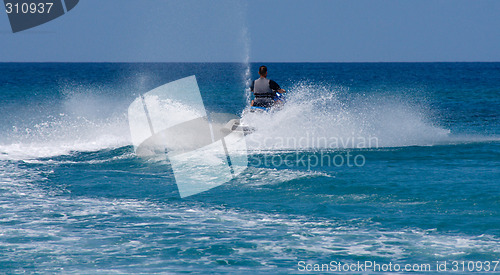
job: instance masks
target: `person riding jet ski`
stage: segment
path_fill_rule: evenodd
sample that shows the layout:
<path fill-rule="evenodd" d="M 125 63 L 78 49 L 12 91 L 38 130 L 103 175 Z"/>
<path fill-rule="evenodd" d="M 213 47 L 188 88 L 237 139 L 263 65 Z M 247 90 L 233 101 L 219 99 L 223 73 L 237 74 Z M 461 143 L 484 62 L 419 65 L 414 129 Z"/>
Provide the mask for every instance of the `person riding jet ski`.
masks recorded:
<path fill-rule="evenodd" d="M 250 88 L 253 93 L 255 97 L 251 104 L 252 108 L 267 109 L 275 105 L 276 103 L 281 101 L 280 98 L 286 91 L 279 86 L 276 82 L 267 78 L 267 66 L 260 66 L 259 71 L 260 78 L 253 81 Z"/>

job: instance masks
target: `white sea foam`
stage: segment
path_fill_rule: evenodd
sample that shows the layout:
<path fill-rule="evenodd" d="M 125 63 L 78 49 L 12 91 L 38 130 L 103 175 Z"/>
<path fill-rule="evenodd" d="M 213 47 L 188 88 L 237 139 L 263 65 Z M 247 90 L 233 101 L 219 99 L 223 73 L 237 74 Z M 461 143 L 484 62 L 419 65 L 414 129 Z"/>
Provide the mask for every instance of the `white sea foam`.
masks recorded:
<path fill-rule="evenodd" d="M 249 146 L 254 149 L 267 150 L 312 149 L 335 148 L 369 148 L 411 146 L 424 146 L 445 143 L 450 140 L 450 131 L 438 125 L 434 119 L 430 110 L 405 98 L 387 95 L 354 96 L 340 87 L 329 87 L 307 84 L 298 84 L 289 91 L 288 100 L 281 110 L 267 113 L 254 113 L 244 112 L 242 121 L 256 128 L 256 132 L 249 137 Z"/>
<path fill-rule="evenodd" d="M 35 126 L 23 129 L 18 129 L 14 128 L 9 137 L 11 142 L 0 144 L 0 159 L 29 160 L 29 159 L 49 157 L 69 154 L 76 151 L 95 151 L 108 148 L 116 148 L 130 144 L 130 135 L 128 132 L 126 121 L 121 118 L 115 118 L 98 121 L 93 121 L 82 118 L 67 118 L 61 117 L 52 121 L 34 125 Z"/>
<path fill-rule="evenodd" d="M 70 154 L 76 151 L 96 151 L 104 149 L 122 147 L 130 144 L 130 136 L 125 109 L 120 109 L 124 103 L 100 94 L 100 90 L 82 90 L 76 89 L 71 91 L 65 91 L 65 100 L 58 106 L 52 106 L 53 109 L 45 114 L 35 114 L 40 117 L 32 118 L 33 114 L 23 114 L 28 121 L 37 121 L 30 125 L 21 121 L 14 125 L 0 137 L 0 159 L 27 160 Z M 61 110 L 59 114 L 54 114 L 53 110 Z"/>

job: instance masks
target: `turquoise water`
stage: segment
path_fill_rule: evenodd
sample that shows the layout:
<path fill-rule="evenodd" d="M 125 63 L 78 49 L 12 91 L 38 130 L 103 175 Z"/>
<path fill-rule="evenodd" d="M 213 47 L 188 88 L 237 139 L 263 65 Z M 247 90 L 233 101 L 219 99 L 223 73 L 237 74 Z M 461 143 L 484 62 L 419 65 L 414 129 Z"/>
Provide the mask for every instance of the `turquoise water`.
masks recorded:
<path fill-rule="evenodd" d="M 500 63 L 294 63 L 268 64 L 269 77 L 288 90 L 288 101 L 282 110 L 269 114 L 250 114 L 243 112 L 249 96 L 245 86 L 255 75 L 259 64 L 183 63 L 161 64 L 26 64 L 2 63 L 0 71 L 0 273 L 38 272 L 43 273 L 175 273 L 183 271 L 205 273 L 300 273 L 301 265 L 375 261 L 381 264 L 430 264 L 435 269 L 436 262 L 469 261 L 500 261 Z M 249 167 L 235 180 L 203 193 L 183 199 L 179 197 L 171 168 L 165 164 L 138 158 L 131 143 L 126 109 L 137 96 L 163 84 L 195 74 L 208 111 L 242 115 L 245 122 L 254 125 L 257 131 L 248 137 Z"/>

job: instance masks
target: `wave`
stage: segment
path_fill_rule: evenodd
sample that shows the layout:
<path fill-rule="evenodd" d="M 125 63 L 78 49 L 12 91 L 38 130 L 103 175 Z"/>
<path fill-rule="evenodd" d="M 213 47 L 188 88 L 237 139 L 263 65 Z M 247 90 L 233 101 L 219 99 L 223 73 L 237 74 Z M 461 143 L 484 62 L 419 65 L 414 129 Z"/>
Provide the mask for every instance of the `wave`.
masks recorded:
<path fill-rule="evenodd" d="M 0 159 L 6 159 L 23 160 L 37 158 L 43 158 L 70 154 L 75 151 L 81 152 L 92 151 L 96 151 L 109 148 L 117 148 L 129 145 L 130 141 L 129 134 L 122 131 L 122 121 L 101 121 L 103 122 L 89 121 L 84 119 L 68 120 L 62 119 L 35 125 L 31 128 L 13 130 L 10 137 L 14 142 L 7 144 L 0 144 Z"/>
<path fill-rule="evenodd" d="M 104 149 L 111 149 L 126 146 L 131 144 L 126 113 L 124 108 L 120 108 L 123 104 L 107 96 L 102 95 L 98 90 L 77 89 L 64 92 L 65 96 L 64 100 L 57 102 L 51 102 L 51 107 L 43 112 L 27 113 L 18 114 L 18 118 L 8 130 L 4 132 L 0 138 L 0 159 L 19 160 L 29 160 L 70 154 L 76 152 L 98 151 Z"/>
<path fill-rule="evenodd" d="M 368 148 L 414 146 L 426 146 L 446 143 L 456 139 L 452 138 L 451 131 L 440 126 L 435 120 L 432 110 L 414 100 L 401 96 L 391 95 L 386 93 L 369 95 L 350 93 L 345 89 L 300 83 L 290 90 L 288 94 L 287 102 L 280 110 L 267 113 L 257 113 L 243 112 L 242 118 L 243 122 L 255 128 L 256 132 L 249 136 L 249 146 L 257 150 L 323 149 L 352 148 Z"/>

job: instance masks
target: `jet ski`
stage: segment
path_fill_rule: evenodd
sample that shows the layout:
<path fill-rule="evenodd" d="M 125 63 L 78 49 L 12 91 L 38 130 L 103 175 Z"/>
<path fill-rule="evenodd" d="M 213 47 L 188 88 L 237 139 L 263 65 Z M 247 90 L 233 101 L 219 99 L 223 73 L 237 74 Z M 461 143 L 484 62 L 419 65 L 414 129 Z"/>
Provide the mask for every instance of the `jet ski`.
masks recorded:
<path fill-rule="evenodd" d="M 285 93 L 282 93 L 276 92 L 274 97 L 273 98 L 273 99 L 275 102 L 273 106 L 269 107 L 251 106 L 250 108 L 250 112 L 267 112 L 273 109 L 277 109 L 281 108 L 286 101 L 286 98 Z"/>

